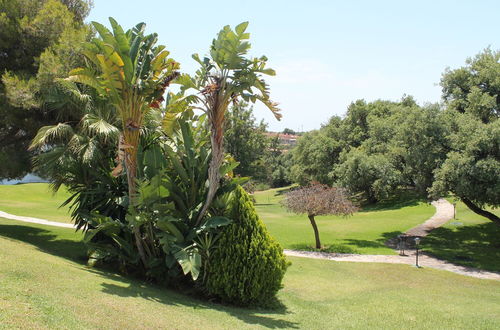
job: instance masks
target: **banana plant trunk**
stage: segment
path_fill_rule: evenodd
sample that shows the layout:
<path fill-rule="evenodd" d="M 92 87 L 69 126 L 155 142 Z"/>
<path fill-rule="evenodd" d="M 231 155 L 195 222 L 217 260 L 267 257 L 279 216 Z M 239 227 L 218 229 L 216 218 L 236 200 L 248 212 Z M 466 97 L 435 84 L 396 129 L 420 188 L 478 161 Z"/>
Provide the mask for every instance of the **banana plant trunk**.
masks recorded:
<path fill-rule="evenodd" d="M 141 111 L 140 107 L 134 106 L 134 102 L 132 101 L 124 108 L 127 110 L 122 117 L 127 119 L 123 121 L 123 127 L 125 147 L 125 162 L 127 173 L 129 205 L 135 209 L 136 205 L 137 185 L 136 179 L 137 177 L 137 152 L 139 144 L 140 128 L 142 123 L 141 116 Z M 146 261 L 147 261 L 140 230 L 140 228 L 135 225 L 133 231 L 139 255 L 142 262 L 146 268 Z"/>
<path fill-rule="evenodd" d="M 220 94 L 220 89 L 218 89 L 211 95 L 211 99 L 210 101 L 212 110 L 207 112 L 211 133 L 210 133 L 212 153 L 208 173 L 209 188 L 206 200 L 197 218 L 196 225 L 200 225 L 204 216 L 213 200 L 218 189 L 221 177 L 220 174 L 220 167 L 222 164 L 224 155 L 223 148 L 224 124 L 225 116 L 225 112 L 228 105 L 226 101 L 223 100 L 223 95 Z M 216 83 L 219 87 L 219 82 Z"/>
<path fill-rule="evenodd" d="M 217 191 L 219 187 L 220 178 L 220 167 L 222 163 L 223 159 L 223 151 L 222 132 L 219 134 L 217 134 L 216 129 L 212 127 L 211 130 L 212 132 L 211 137 L 212 155 L 209 167 L 208 174 L 209 188 L 205 202 L 197 220 L 196 225 L 200 225 L 203 217 L 207 211 L 214 198 Z"/>

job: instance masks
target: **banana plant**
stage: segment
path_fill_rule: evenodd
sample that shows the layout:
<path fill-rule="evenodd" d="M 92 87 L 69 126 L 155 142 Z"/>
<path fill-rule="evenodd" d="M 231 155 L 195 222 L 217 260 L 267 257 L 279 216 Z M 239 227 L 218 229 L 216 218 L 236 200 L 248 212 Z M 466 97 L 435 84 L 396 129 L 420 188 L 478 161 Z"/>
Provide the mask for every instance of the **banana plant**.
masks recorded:
<path fill-rule="evenodd" d="M 201 224 L 204 216 L 215 196 L 220 184 L 221 175 L 219 170 L 224 160 L 223 141 L 225 114 L 231 102 L 236 103 L 241 99 L 254 103 L 259 101 L 269 108 L 276 118 L 280 121 L 281 115 L 276 103 L 270 100 L 269 88 L 262 75 L 275 75 L 275 71 L 266 67 L 267 58 L 263 56 L 256 58 L 248 58 L 247 55 L 251 45 L 248 41 L 250 35 L 246 31 L 249 22 L 243 22 L 235 27 L 234 32 L 229 25 L 224 27 L 213 41 L 209 51 L 209 55 L 202 60 L 198 54 L 191 56 L 199 64 L 199 68 L 193 77 L 186 74 L 182 75 L 177 81 L 182 86 L 181 91 L 186 95 L 176 101 L 180 103 L 187 102 L 191 107 L 204 111 L 207 116 L 210 127 L 211 157 L 209 168 L 209 187 L 204 204 L 197 217 L 197 225 Z"/>
<path fill-rule="evenodd" d="M 137 160 L 140 133 L 147 113 L 153 109 L 160 107 L 165 90 L 178 75 L 179 64 L 169 57 L 169 53 L 164 46 L 156 46 L 158 37 L 156 33 L 145 35 L 145 24 L 141 23 L 126 32 L 122 28 L 114 19 L 110 18 L 111 30 L 96 22 L 92 22 L 93 26 L 100 36 L 86 44 L 83 53 L 87 61 L 87 66 L 71 70 L 69 80 L 87 85 L 93 88 L 100 94 L 106 96 L 110 103 L 114 105 L 121 120 L 121 137 L 119 147 L 120 162 L 112 173 L 118 176 L 122 171 L 121 162 L 125 164 L 128 186 L 128 194 L 129 202 L 132 208 L 136 207 L 135 198 L 137 194 L 136 178 L 138 165 Z M 137 248 L 142 261 L 145 266 L 147 257 L 143 246 L 140 228 L 136 226 L 133 229 Z"/>
<path fill-rule="evenodd" d="M 165 156 L 159 158 L 165 161 L 158 173 L 142 182 L 139 187 L 139 198 L 143 217 L 152 217 L 159 244 L 165 255 L 166 267 L 172 269 L 173 264 L 178 263 L 185 275 L 190 274 L 195 281 L 197 279 L 203 266 L 207 267 L 210 254 L 210 249 L 214 246 L 219 228 L 232 222 L 228 219 L 217 215 L 215 211 L 210 212 L 214 215 L 198 226 L 196 222 L 207 192 L 206 184 L 208 176 L 208 166 L 210 159 L 210 149 L 208 145 L 202 118 L 198 118 L 188 112 L 184 112 L 176 123 L 167 143 L 161 145 Z M 218 194 L 223 195 L 229 193 L 239 184 L 244 182 L 247 178 L 234 178 L 231 172 L 238 163 L 228 160 L 220 169 L 225 180 Z M 149 157 L 147 163 L 154 161 L 154 157 Z M 196 119 L 197 127 L 193 120 Z"/>

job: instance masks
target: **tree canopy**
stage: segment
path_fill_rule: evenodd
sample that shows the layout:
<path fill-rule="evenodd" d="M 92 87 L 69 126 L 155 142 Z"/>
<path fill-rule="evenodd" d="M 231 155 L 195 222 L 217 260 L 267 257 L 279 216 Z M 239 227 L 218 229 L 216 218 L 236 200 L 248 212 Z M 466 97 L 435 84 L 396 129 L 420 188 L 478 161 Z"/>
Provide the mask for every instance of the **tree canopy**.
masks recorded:
<path fill-rule="evenodd" d="M 0 5 L 0 72 L 1 76 L 0 87 L 0 115 L 3 119 L 0 123 L 0 178 L 14 178 L 22 176 L 31 170 L 30 154 L 27 150 L 31 140 L 40 127 L 63 121 L 76 124 L 80 118 L 81 112 L 69 105 L 62 107 L 57 104 L 58 90 L 56 80 L 67 76 L 68 71 L 83 61 L 80 54 L 82 42 L 89 38 L 91 31 L 83 22 L 91 6 L 90 2 L 83 0 L 60 1 L 56 0 L 1 0 Z"/>

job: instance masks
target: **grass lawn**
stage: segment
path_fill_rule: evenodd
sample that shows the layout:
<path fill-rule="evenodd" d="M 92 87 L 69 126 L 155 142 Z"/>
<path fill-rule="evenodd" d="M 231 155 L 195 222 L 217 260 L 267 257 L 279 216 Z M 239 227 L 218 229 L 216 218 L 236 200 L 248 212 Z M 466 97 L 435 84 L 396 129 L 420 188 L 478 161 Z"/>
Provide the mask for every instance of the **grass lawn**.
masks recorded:
<path fill-rule="evenodd" d="M 458 264 L 489 270 L 500 272 L 500 227 L 489 220 L 474 213 L 466 206 L 462 203 L 458 202 L 456 208 L 457 216 L 457 220 L 452 220 L 443 226 L 432 231 L 422 242 L 423 249 L 439 258 Z M 500 216 L 500 210 L 490 210 L 496 214 Z"/>
<path fill-rule="evenodd" d="M 370 254 L 395 254 L 393 250 L 384 245 L 385 241 L 413 227 L 422 223 L 434 214 L 435 208 L 422 201 L 410 199 L 409 200 L 392 202 L 365 209 L 348 218 L 329 216 L 316 217 L 322 244 L 326 246 L 330 246 L 329 251 L 336 252 Z M 285 248 L 294 249 L 307 249 L 314 245 L 314 232 L 306 215 L 296 215 L 287 212 L 280 206 L 279 202 L 287 188 L 279 188 L 255 193 L 257 211 L 271 233 Z"/>
<path fill-rule="evenodd" d="M 0 327 L 11 328 L 180 328 L 184 329 L 303 328 L 311 329 L 362 328 L 396 329 L 407 328 L 499 329 L 500 323 L 500 282 L 476 279 L 431 269 L 418 269 L 405 265 L 349 263 L 291 258 L 292 264 L 285 277 L 284 288 L 278 295 L 283 308 L 272 311 L 230 307 L 199 300 L 158 286 L 147 284 L 109 272 L 85 267 L 83 259 L 85 249 L 80 241 L 81 236 L 70 229 L 43 226 L 0 219 Z"/>
<path fill-rule="evenodd" d="M 49 188 L 49 184 L 43 183 L 30 183 L 28 184 L 6 185 L 0 185 L 0 211 L 2 211 L 16 215 L 33 217 L 61 222 L 72 222 L 67 207 L 59 209 L 59 206 L 71 195 L 62 187 L 55 196 Z"/>

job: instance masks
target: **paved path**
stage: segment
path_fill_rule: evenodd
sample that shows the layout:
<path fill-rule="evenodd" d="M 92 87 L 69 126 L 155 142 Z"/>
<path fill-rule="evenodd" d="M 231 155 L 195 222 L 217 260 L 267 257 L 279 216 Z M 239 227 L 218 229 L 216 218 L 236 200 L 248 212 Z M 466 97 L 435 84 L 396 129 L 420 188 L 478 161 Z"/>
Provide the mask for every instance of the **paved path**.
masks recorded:
<path fill-rule="evenodd" d="M 21 216 L 14 215 L 1 211 L 0 212 L 0 217 L 9 219 L 32 223 L 40 224 L 59 227 L 70 228 L 75 228 L 74 224 L 70 223 L 64 223 L 46 220 L 37 218 Z"/>
<path fill-rule="evenodd" d="M 285 250 L 285 254 L 289 256 L 331 260 L 336 261 L 361 262 L 391 263 L 415 265 L 415 251 L 408 250 L 409 255 L 405 256 L 393 255 L 369 255 L 316 252 Z M 467 267 L 460 266 L 437 259 L 430 256 L 421 254 L 419 257 L 419 266 L 449 271 L 463 275 L 484 279 L 500 280 L 500 273 L 484 271 Z M 445 223 L 453 217 L 453 205 L 443 199 L 432 203 L 436 208 L 436 212 L 434 216 L 421 225 L 407 231 L 406 234 L 414 236 L 423 236 L 428 235 L 429 231 Z M 68 228 L 75 228 L 73 224 L 56 222 L 38 218 L 19 216 L 0 211 L 0 217 L 20 221 L 45 225 Z"/>
<path fill-rule="evenodd" d="M 342 254 L 319 252 L 298 251 L 292 250 L 286 250 L 284 251 L 287 256 L 302 257 L 318 259 L 324 259 L 336 261 L 361 262 L 391 263 L 415 265 L 415 252 L 411 251 L 407 256 L 391 255 L 371 255 L 349 254 Z M 481 270 L 457 265 L 419 253 L 419 265 L 423 268 L 431 268 L 449 271 L 459 274 L 484 279 L 500 280 L 500 273 L 485 271 Z"/>
<path fill-rule="evenodd" d="M 411 236 L 416 236 L 423 237 L 427 235 L 431 231 L 436 228 L 441 226 L 450 220 L 454 217 L 454 206 L 445 199 L 440 199 L 431 203 L 437 209 L 434 215 L 422 224 L 415 227 L 409 230 L 405 234 Z"/>
<path fill-rule="evenodd" d="M 285 250 L 285 254 L 289 256 L 302 257 L 339 261 L 360 262 L 394 263 L 401 264 L 415 265 L 415 250 L 406 249 L 406 256 L 394 255 L 371 255 L 349 254 L 332 253 Z M 431 203 L 436 209 L 435 214 L 422 224 L 411 229 L 404 233 L 409 236 L 414 237 L 423 237 L 429 234 L 430 231 L 444 224 L 453 218 L 454 214 L 454 209 L 453 205 L 443 198 Z M 419 266 L 449 271 L 463 275 L 484 279 L 489 279 L 500 280 L 500 273 L 481 270 L 457 265 L 441 260 L 425 254 L 419 253 Z M 389 246 L 394 245 L 397 240 L 395 237 L 390 244 L 386 244 Z"/>

